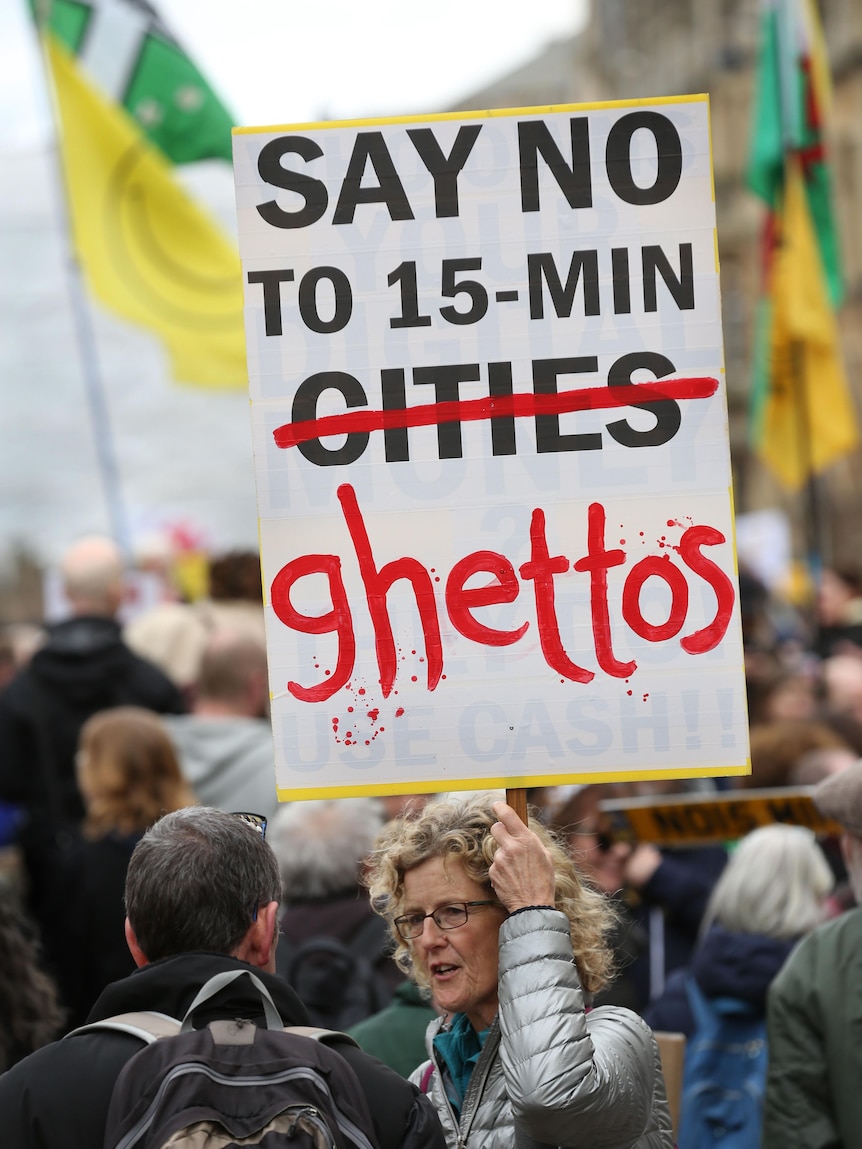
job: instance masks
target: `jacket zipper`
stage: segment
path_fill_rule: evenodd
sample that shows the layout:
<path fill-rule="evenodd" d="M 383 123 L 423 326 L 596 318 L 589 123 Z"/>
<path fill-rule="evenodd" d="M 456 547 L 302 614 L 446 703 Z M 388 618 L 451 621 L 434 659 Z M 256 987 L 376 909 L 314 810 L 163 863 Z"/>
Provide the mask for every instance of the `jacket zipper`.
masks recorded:
<path fill-rule="evenodd" d="M 465 1099 L 475 1100 L 467 1122 L 462 1128 L 462 1121 L 455 1122 L 458 1135 L 458 1149 L 465 1149 L 479 1106 L 479 1102 L 492 1067 L 499 1051 L 499 1021 L 495 1019 L 494 1026 L 488 1036 L 483 1053 L 488 1052 L 488 1057 L 483 1066 L 480 1078 L 476 1080 L 475 1069 L 469 1084 Z M 446 1101 L 454 1122 L 454 1115 L 447 1097 Z M 482 1054 L 476 1067 L 482 1064 Z M 464 1115 L 466 1104 L 462 1109 L 462 1120 Z M 490 1048 L 493 1041 L 493 1049 Z"/>

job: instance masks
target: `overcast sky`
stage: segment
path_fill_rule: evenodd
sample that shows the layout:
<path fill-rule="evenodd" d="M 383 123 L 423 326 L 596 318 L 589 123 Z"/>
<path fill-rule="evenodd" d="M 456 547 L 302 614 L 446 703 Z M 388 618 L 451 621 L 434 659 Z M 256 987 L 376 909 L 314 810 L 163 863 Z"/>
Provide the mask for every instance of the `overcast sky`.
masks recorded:
<path fill-rule="evenodd" d="M 530 59 L 551 40 L 573 34 L 581 25 L 587 0 L 472 0 L 435 0 L 430 5 L 409 0 L 321 0 L 303 4 L 279 0 L 154 0 L 155 6 L 241 124 L 258 125 L 371 115 L 434 112 L 457 103 L 460 98 Z M 27 148 L 48 138 L 49 125 L 38 57 L 25 0 L 0 0 L 0 151 Z"/>

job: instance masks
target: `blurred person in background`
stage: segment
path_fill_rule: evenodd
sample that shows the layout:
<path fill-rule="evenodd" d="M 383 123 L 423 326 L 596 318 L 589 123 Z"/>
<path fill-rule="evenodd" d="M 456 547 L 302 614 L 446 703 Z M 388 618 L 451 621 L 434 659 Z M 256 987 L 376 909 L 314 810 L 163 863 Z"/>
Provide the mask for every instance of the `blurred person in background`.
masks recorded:
<path fill-rule="evenodd" d="M 862 764 L 858 762 L 820 781 L 812 793 L 820 812 L 842 825 L 841 848 L 858 905 L 812 931 L 796 946 L 770 987 L 767 1006 L 769 1057 L 764 1113 L 762 1149 L 848 1149 L 859 1144 L 862 1127 L 862 1042 L 859 1037 L 859 1022 L 862 1012 Z"/>
<path fill-rule="evenodd" d="M 37 937 L 31 925 L 27 922 L 18 898 L 8 886 L 0 884 L 0 1025 L 0 1074 L 37 1049 L 54 1040 L 61 1032 L 66 1017 L 60 1006 L 56 984 L 43 967 Z"/>
<path fill-rule="evenodd" d="M 565 848 L 536 818 L 528 826 L 495 794 L 480 794 L 428 804 L 417 818 L 388 823 L 369 861 L 367 879 L 373 905 L 388 921 L 398 966 L 421 985 L 429 987 L 441 1016 L 429 1025 L 426 1040 L 427 1059 L 409 1078 L 431 1096 L 450 1148 L 507 1149 L 514 1145 L 588 1145 L 595 1149 L 671 1149 L 673 1138 L 657 1044 L 651 1031 L 634 1011 L 611 1006 L 589 1009 L 592 997 L 612 975 L 613 956 L 607 944 L 614 912 L 608 900 L 583 882 Z"/>
<path fill-rule="evenodd" d="M 633 976 L 632 965 L 647 952 L 648 936 L 643 924 L 636 918 L 626 877 L 626 866 L 634 848 L 631 844 L 610 838 L 603 830 L 599 805 L 601 801 L 622 796 L 625 788 L 610 782 L 577 786 L 560 787 L 566 792 L 563 800 L 547 808 L 548 824 L 565 842 L 584 880 L 611 900 L 616 910 L 616 921 L 608 941 L 614 953 L 616 975 L 609 985 L 594 995 L 593 1004 L 620 1005 L 640 1012 L 646 1003 L 639 979 Z"/>
<path fill-rule="evenodd" d="M 664 994 L 644 1011 L 645 1020 L 655 1029 L 680 1032 L 691 1038 L 694 1032 L 694 1020 L 685 985 L 692 977 L 707 998 L 729 998 L 743 1001 L 753 1015 L 765 1018 L 767 989 L 799 939 L 823 922 L 827 915 L 827 900 L 835 879 L 811 831 L 804 827 L 778 824 L 757 828 L 739 841 L 715 886 L 704 914 L 700 940 L 689 966 L 670 974 Z"/>
<path fill-rule="evenodd" d="M 799 762 L 812 751 L 835 750 L 851 750 L 850 746 L 841 733 L 824 721 L 786 720 L 752 725 L 750 729 L 750 749 L 751 773 L 736 779 L 735 787 L 742 789 L 772 789 L 789 785 Z"/>
<path fill-rule="evenodd" d="M 842 567 L 826 567 L 820 573 L 816 593 L 816 632 L 813 645 L 816 652 L 824 659 L 833 655 L 849 653 L 862 657 L 862 575 L 858 569 L 846 566 Z"/>
<path fill-rule="evenodd" d="M 276 955 L 276 970 L 298 992 L 315 1024 L 334 1029 L 346 1029 L 386 1007 L 403 976 L 391 959 L 386 924 L 373 912 L 362 880 L 365 862 L 384 823 L 381 806 L 373 797 L 300 801 L 280 807 L 268 829 L 267 838 L 279 863 L 284 887 L 284 902 L 280 918 L 281 937 Z"/>
<path fill-rule="evenodd" d="M 133 653 L 122 640 L 117 614 L 124 595 L 124 563 L 119 549 L 111 539 L 99 535 L 82 538 L 67 550 L 61 564 L 62 585 L 72 616 L 46 628 L 46 639 L 0 694 L 0 800 L 21 806 L 17 835 L 26 870 L 28 909 L 40 930 L 50 930 L 46 907 L 62 874 L 66 846 L 85 812 L 76 778 L 75 759 L 80 728 L 93 713 L 113 706 L 136 705 L 158 712 L 180 713 L 186 708 L 180 692 L 160 669 Z M 54 964 L 58 956 L 44 937 L 49 961 Z"/>
<path fill-rule="evenodd" d="M 159 666 L 178 687 L 189 702 L 193 701 L 208 638 L 213 632 L 225 628 L 245 634 L 265 645 L 265 634 L 260 561 L 257 552 L 235 550 L 208 558 L 206 576 L 207 590 L 204 596 L 193 601 L 161 602 L 140 613 L 126 624 L 124 636 L 130 647 Z"/>
<path fill-rule="evenodd" d="M 52 927 L 64 951 L 57 973 L 63 1000 L 68 1009 L 70 1027 L 82 1024 L 95 1000 L 107 984 L 131 973 L 135 967 L 123 933 L 125 914 L 123 895 L 127 869 L 132 852 L 146 830 L 167 812 L 196 804 L 196 797 L 183 776 L 171 742 L 159 717 L 144 708 L 118 707 L 95 714 L 83 725 L 77 759 L 78 780 L 86 808 L 85 819 L 57 888 Z"/>
<path fill-rule="evenodd" d="M 237 810 L 255 811 L 272 820 L 279 807 L 276 786 L 272 728 L 269 719 L 269 695 L 266 646 L 258 635 L 220 626 L 208 634 L 194 687 L 191 709 L 188 715 L 166 716 L 164 724 L 172 740 L 184 774 L 202 804 L 230 812 Z"/>
<path fill-rule="evenodd" d="M 621 972 L 599 1000 L 641 1011 L 664 992 L 667 975 L 688 963 L 697 941 L 708 900 L 728 858 L 724 845 L 704 845 L 678 848 L 660 847 L 643 840 L 630 845 L 611 839 L 602 832 L 599 804 L 604 799 L 639 799 L 652 797 L 659 803 L 665 794 L 713 792 L 711 779 L 696 779 L 689 781 L 657 781 L 590 785 L 577 789 L 568 802 L 555 811 L 551 824 L 564 836 L 576 862 L 585 866 L 585 877 L 613 899 L 619 915 L 613 942 Z"/>

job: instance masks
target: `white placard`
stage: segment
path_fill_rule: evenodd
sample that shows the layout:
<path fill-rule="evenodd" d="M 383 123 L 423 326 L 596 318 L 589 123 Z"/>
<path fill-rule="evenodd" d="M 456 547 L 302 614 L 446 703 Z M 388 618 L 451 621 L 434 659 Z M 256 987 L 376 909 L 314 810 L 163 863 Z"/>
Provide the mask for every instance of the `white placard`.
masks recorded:
<path fill-rule="evenodd" d="M 286 798 L 746 773 L 748 752 L 743 658 L 736 578 L 708 102 L 698 95 L 679 99 L 235 130 L 234 151 L 278 790 Z"/>

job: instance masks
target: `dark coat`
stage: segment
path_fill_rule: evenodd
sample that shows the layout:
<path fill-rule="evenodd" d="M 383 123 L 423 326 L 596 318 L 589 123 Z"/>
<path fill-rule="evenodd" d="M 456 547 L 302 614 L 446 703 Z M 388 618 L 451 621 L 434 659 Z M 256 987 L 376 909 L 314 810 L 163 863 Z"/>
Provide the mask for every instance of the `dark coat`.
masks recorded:
<path fill-rule="evenodd" d="M 59 879 L 52 927 L 57 936 L 63 939 L 62 956 L 57 965 L 57 978 L 64 1004 L 68 1010 L 68 1029 L 83 1024 L 99 996 L 108 984 L 132 974 L 135 966 L 124 936 L 125 907 L 124 896 L 126 874 L 132 851 L 142 835 L 122 835 L 113 832 L 93 841 L 78 836 L 69 852 L 68 865 Z"/>
<path fill-rule="evenodd" d="M 182 713 L 186 707 L 181 693 L 159 668 L 133 653 L 122 641 L 120 625 L 106 617 L 76 617 L 50 627 L 47 640 L 0 694 L 0 800 L 22 806 L 17 836 L 27 876 L 28 909 L 41 932 L 47 966 L 60 979 L 67 943 L 56 923 L 63 913 L 56 900 L 69 860 L 69 850 L 84 810 L 76 779 L 75 758 L 80 730 L 86 720 L 99 710 L 133 704 L 160 713 Z"/>
<path fill-rule="evenodd" d="M 635 989 L 641 1013 L 653 996 L 651 988 L 655 979 L 663 987 L 673 970 L 688 966 L 696 947 L 701 923 L 711 892 L 727 861 L 727 851 L 719 845 L 662 850 L 662 862 L 640 892 L 639 902 L 632 908 L 635 921 L 647 938 L 647 946 L 629 967 L 628 974 Z M 660 968 L 653 970 L 652 965 L 661 954 Z M 660 946 L 654 936 L 657 926 L 661 933 Z"/>
<path fill-rule="evenodd" d="M 111 1090 L 125 1062 L 143 1046 L 137 1038 L 118 1032 L 98 1032 L 73 1036 L 40 1049 L 0 1077 L 0 1125 L 3 1149 L 91 1149 L 102 1144 Z M 286 1024 L 307 1024 L 307 1012 L 292 989 L 282 980 L 227 956 L 196 953 L 170 957 L 143 967 L 105 990 L 89 1015 L 92 1022 L 126 1011 L 155 1010 L 182 1018 L 202 983 L 223 970 L 250 969 L 264 982 Z M 442 1131 L 427 1098 L 393 1071 L 354 1046 L 339 1049 L 355 1070 L 366 1095 L 378 1138 L 379 1149 L 445 1149 Z M 244 1016 L 263 1024 L 259 995 L 247 979 L 240 979 L 195 1013 L 196 1024 L 205 1025 L 216 1017 Z"/>
<path fill-rule="evenodd" d="M 74 761 L 80 729 L 92 713 L 119 705 L 136 705 L 161 713 L 183 713 L 187 709 L 180 691 L 158 667 L 134 654 L 122 641 L 120 625 L 113 619 L 100 617 L 75 617 L 50 627 L 47 640 L 0 694 L 0 800 L 21 804 L 41 818 L 48 814 L 75 822 L 83 816 L 83 806 L 77 786 Z"/>
<path fill-rule="evenodd" d="M 706 998 L 730 997 L 743 1001 L 752 1006 L 760 1016 L 765 1017 L 767 993 L 770 985 L 795 945 L 795 940 L 777 939 L 758 934 L 732 932 L 719 925 L 713 925 L 694 954 L 690 968 L 676 970 L 668 979 L 664 994 L 644 1010 L 644 1018 L 654 1030 L 684 1033 L 688 1038 L 693 1035 L 695 1026 L 685 986 L 687 977 L 691 972 Z"/>

